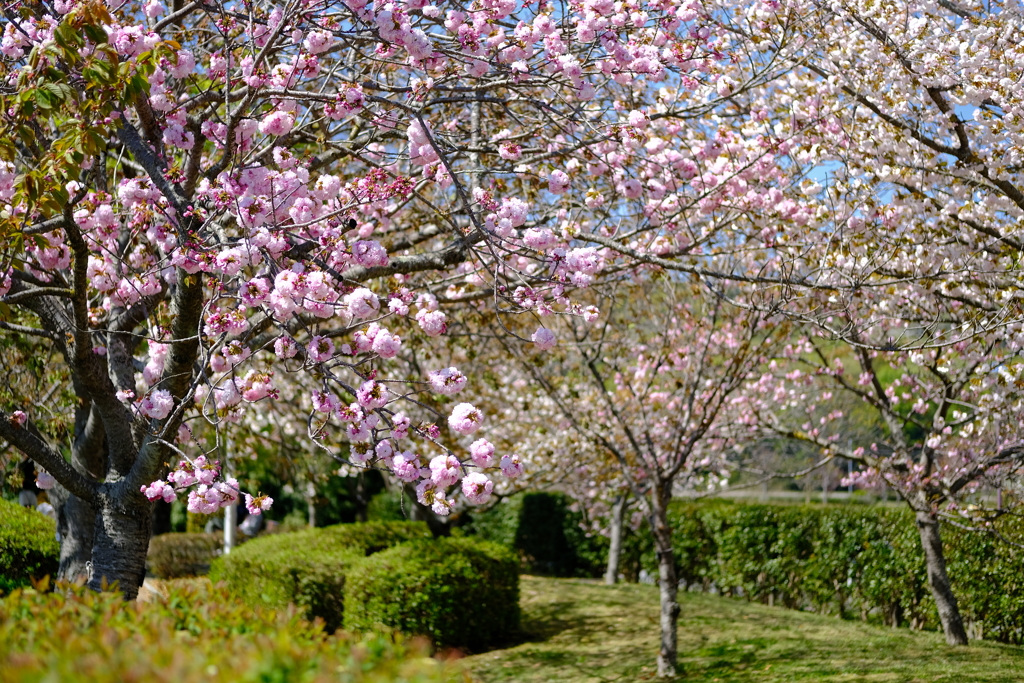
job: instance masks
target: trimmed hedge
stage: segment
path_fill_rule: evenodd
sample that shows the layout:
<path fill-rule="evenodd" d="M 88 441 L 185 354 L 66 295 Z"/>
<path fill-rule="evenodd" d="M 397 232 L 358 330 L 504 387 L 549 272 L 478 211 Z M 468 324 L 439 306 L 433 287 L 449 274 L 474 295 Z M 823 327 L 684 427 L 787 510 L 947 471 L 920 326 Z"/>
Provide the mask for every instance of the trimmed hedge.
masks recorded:
<path fill-rule="evenodd" d="M 231 592 L 250 604 L 280 607 L 292 603 L 298 606 L 308 618 L 322 618 L 329 633 L 339 627 L 343 619 L 346 572 L 349 566 L 358 559 L 400 543 L 419 538 L 430 538 L 430 533 L 425 524 L 409 522 L 378 522 L 363 524 L 348 524 L 259 537 L 216 559 L 210 567 L 211 581 L 224 581 Z"/>
<path fill-rule="evenodd" d="M 519 596 L 517 559 L 508 549 L 493 543 L 481 542 L 466 538 L 439 538 L 400 545 L 356 562 L 349 570 L 344 624 L 347 629 L 362 631 L 383 627 L 409 634 L 426 635 L 440 647 L 458 647 L 476 651 L 508 639 L 519 631 Z"/>
<path fill-rule="evenodd" d="M 671 510 L 674 550 L 680 579 L 692 589 L 710 590 L 794 608 L 881 621 L 890 625 L 934 629 L 940 624 L 928 587 L 923 553 L 912 513 L 905 508 L 837 506 L 795 506 L 764 504 L 734 504 L 716 501 L 705 503 L 674 502 Z M 963 616 L 975 636 L 1015 643 L 1024 642 L 1024 553 L 992 536 L 944 525 L 942 531 L 948 569 Z M 1024 537 L 1024 523 L 1011 519 L 1000 520 L 1000 532 L 1013 537 Z M 643 555 L 644 568 L 656 575 L 656 562 L 652 551 Z"/>
<path fill-rule="evenodd" d="M 173 681 L 177 683 L 239 683 L 301 681 L 348 681 L 352 683 L 439 683 L 456 680 L 456 672 L 429 658 L 424 647 L 393 636 L 354 637 L 347 634 L 325 635 L 319 627 L 304 620 L 295 609 L 275 611 L 247 606 L 220 589 L 170 585 L 167 596 L 147 605 L 124 601 L 118 593 L 98 593 L 82 588 L 69 587 L 53 593 L 17 592 L 0 601 L 0 680 L 11 683 L 35 683 L 42 680 L 75 683 L 121 683 L 125 681 Z"/>
<path fill-rule="evenodd" d="M 55 576 L 58 570 L 60 548 L 56 536 L 56 523 L 45 515 L 10 502 L 0 499 L 0 594 L 28 585 L 34 580 L 39 580 L 46 576 Z"/>
<path fill-rule="evenodd" d="M 168 533 L 155 536 L 151 539 L 147 558 L 147 562 L 152 573 L 159 578 L 168 579 L 204 575 L 209 571 L 211 562 L 222 553 L 223 535 L 200 533 Z"/>

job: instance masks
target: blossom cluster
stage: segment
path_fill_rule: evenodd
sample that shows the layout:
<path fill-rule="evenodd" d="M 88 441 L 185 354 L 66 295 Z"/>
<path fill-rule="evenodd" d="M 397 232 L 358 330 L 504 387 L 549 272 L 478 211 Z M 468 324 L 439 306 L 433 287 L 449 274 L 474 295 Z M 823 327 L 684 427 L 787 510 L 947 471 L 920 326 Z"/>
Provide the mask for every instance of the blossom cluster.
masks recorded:
<path fill-rule="evenodd" d="M 179 493 L 190 489 L 187 499 L 187 510 L 192 513 L 203 514 L 212 514 L 223 508 L 237 503 L 240 495 L 239 484 L 234 477 L 221 478 L 221 469 L 219 461 L 209 461 L 205 456 L 201 455 L 192 460 L 182 460 L 174 470 L 169 473 L 167 481 L 157 480 L 139 490 L 151 501 L 162 500 L 168 503 L 175 501 Z M 261 495 L 255 497 L 247 493 L 245 495 L 246 507 L 251 514 L 259 514 L 269 509 L 274 499 Z"/>

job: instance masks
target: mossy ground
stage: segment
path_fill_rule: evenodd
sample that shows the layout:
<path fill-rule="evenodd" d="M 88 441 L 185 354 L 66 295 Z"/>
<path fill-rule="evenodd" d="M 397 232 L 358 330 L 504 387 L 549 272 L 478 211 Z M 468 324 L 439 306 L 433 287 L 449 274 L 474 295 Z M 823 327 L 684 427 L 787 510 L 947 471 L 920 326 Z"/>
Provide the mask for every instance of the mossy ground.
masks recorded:
<path fill-rule="evenodd" d="M 679 646 L 681 673 L 677 680 L 696 683 L 733 682 L 786 683 L 793 681 L 848 683 L 1021 683 L 1024 679 L 1024 648 L 981 641 L 962 648 L 947 647 L 940 634 L 888 628 L 703 594 L 680 594 Z M 520 588 L 525 643 L 469 657 L 462 661 L 474 679 L 483 683 L 515 682 L 600 683 L 654 679 L 658 632 L 658 596 L 654 586 L 628 584 L 609 587 L 594 581 L 523 576 Z"/>

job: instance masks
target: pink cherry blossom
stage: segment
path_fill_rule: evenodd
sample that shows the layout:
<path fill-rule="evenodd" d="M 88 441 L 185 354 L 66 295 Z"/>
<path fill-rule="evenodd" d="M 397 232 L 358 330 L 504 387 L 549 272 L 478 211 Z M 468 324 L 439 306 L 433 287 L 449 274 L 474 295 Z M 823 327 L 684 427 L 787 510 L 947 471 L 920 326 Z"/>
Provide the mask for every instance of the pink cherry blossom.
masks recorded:
<path fill-rule="evenodd" d="M 260 122 L 259 127 L 260 132 L 266 135 L 277 136 L 281 136 L 285 135 L 291 131 L 295 122 L 293 115 L 291 113 L 282 111 L 274 111 L 269 114 Z"/>
<path fill-rule="evenodd" d="M 480 439 L 473 442 L 470 447 L 470 453 L 473 463 L 479 467 L 484 468 L 488 468 L 494 466 L 494 457 L 495 449 L 494 445 L 485 439 Z"/>
<path fill-rule="evenodd" d="M 478 409 L 468 403 L 461 403 L 456 405 L 448 419 L 448 423 L 451 428 L 458 433 L 466 435 L 471 434 L 478 430 L 483 421 L 483 415 Z"/>
<path fill-rule="evenodd" d="M 344 301 L 353 317 L 358 318 L 366 318 L 375 315 L 379 310 L 380 305 L 377 296 L 370 290 L 366 288 L 358 288 L 344 297 Z"/>
<path fill-rule="evenodd" d="M 270 509 L 274 501 L 270 496 L 262 495 L 253 496 L 247 493 L 244 496 L 246 509 L 250 514 L 259 515 Z"/>
<path fill-rule="evenodd" d="M 416 315 L 416 319 L 422 330 L 430 337 L 435 337 L 440 335 L 447 331 L 446 315 L 440 311 L 427 311 L 421 310 Z"/>
<path fill-rule="evenodd" d="M 500 467 L 503 474 L 510 479 L 518 478 L 524 471 L 518 454 L 503 455 L 500 462 Z"/>
<path fill-rule="evenodd" d="M 161 500 L 170 503 L 176 500 L 176 495 L 173 487 L 162 480 L 156 480 L 148 486 L 144 486 L 140 489 L 149 501 Z"/>
<path fill-rule="evenodd" d="M 550 350 L 552 348 L 558 343 L 554 332 L 544 327 L 540 327 L 532 334 L 531 339 L 538 349 L 542 351 Z"/>
<path fill-rule="evenodd" d="M 316 390 L 312 392 L 311 397 L 313 407 L 315 411 L 322 413 L 331 413 L 338 409 L 341 404 L 340 400 L 333 393 Z"/>
<path fill-rule="evenodd" d="M 409 482 L 415 481 L 420 478 L 418 458 L 413 454 L 409 452 L 403 452 L 395 455 L 392 459 L 390 469 L 395 476 L 402 481 Z"/>
<path fill-rule="evenodd" d="M 429 464 L 431 475 L 431 479 L 439 488 L 446 488 L 456 483 L 459 479 L 461 475 L 461 465 L 456 457 L 449 455 L 439 455 L 432 459 Z"/>
<path fill-rule="evenodd" d="M 306 348 L 308 358 L 315 363 L 319 363 L 327 361 L 333 357 L 335 350 L 334 345 L 330 338 L 318 335 L 312 337 Z"/>
<path fill-rule="evenodd" d="M 548 190 L 552 193 L 557 195 L 564 194 L 569 188 L 571 183 L 567 174 L 560 170 L 556 170 L 551 172 L 548 178 Z"/>
<path fill-rule="evenodd" d="M 475 472 L 466 476 L 462 481 L 462 490 L 463 494 L 468 501 L 473 504 L 479 505 L 487 502 L 493 490 L 493 482 L 485 475 L 481 473 Z"/>
<path fill-rule="evenodd" d="M 429 382 L 432 390 L 436 393 L 447 395 L 453 395 L 459 393 L 465 386 L 467 382 L 466 376 L 453 366 L 449 368 L 431 372 L 428 375 Z"/>
<path fill-rule="evenodd" d="M 370 409 L 382 408 L 387 404 L 391 397 L 387 387 L 381 383 L 374 380 L 370 380 L 363 383 L 357 391 L 357 400 L 360 406 Z"/>
<path fill-rule="evenodd" d="M 174 401 L 172 396 L 169 391 L 163 390 L 155 390 L 144 398 L 139 407 L 140 412 L 144 415 L 151 418 L 161 420 L 168 416 L 174 407 Z"/>
<path fill-rule="evenodd" d="M 371 349 L 382 358 L 394 358 L 398 353 L 401 348 L 402 344 L 401 340 L 398 335 L 394 335 L 386 330 L 382 330 L 374 337 Z"/>

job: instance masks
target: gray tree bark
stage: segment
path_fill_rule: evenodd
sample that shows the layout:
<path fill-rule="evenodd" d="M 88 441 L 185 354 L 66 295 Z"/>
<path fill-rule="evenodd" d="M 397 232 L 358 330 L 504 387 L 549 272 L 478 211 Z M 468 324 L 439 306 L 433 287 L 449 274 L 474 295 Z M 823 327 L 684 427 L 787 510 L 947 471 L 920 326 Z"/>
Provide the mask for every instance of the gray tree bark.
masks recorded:
<path fill-rule="evenodd" d="M 50 492 L 57 514 L 57 532 L 60 537 L 60 559 L 57 580 L 84 583 L 89 580 L 89 567 L 91 560 L 96 520 L 96 510 L 93 505 L 71 494 L 59 484 Z"/>
<path fill-rule="evenodd" d="M 613 506 L 610 521 L 610 544 L 605 579 L 606 585 L 614 585 L 618 579 L 625 510 L 628 498 L 626 494 L 621 494 Z"/>
<path fill-rule="evenodd" d="M 145 577 L 146 559 L 151 533 L 152 504 L 139 492 L 128 491 L 117 495 L 101 495 L 101 503 L 97 514 L 92 552 L 92 574 L 88 584 L 94 590 L 109 590 L 111 584 L 115 582 L 127 601 L 135 599 Z"/>
<path fill-rule="evenodd" d="M 934 513 L 917 511 L 916 522 L 925 556 L 927 573 L 930 589 L 936 604 L 947 643 L 951 645 L 966 645 L 968 640 L 956 598 L 952 590 L 943 550 L 938 519 Z"/>
<path fill-rule="evenodd" d="M 681 609 L 677 601 L 678 591 L 678 578 L 675 564 L 670 527 L 668 517 L 668 504 L 671 500 L 670 483 L 662 483 L 651 492 L 651 522 L 659 571 L 660 631 L 660 646 L 657 660 L 658 676 L 663 677 L 671 677 L 677 674 L 678 647 L 677 628 L 678 617 Z"/>

